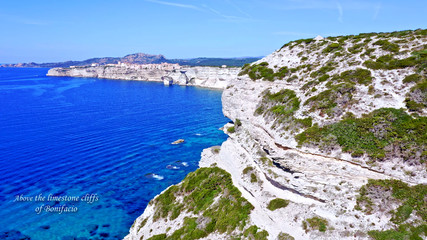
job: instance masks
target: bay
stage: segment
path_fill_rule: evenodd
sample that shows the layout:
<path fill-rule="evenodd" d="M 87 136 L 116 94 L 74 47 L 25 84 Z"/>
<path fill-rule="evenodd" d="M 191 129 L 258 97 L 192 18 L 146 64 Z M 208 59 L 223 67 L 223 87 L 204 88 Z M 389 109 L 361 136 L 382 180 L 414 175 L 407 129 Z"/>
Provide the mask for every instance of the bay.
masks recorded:
<path fill-rule="evenodd" d="M 190 172 L 196 170 L 202 149 L 216 145 L 220 145 L 227 137 L 219 129 L 229 120 L 223 116 L 221 108 L 221 91 L 191 87 L 174 86 L 166 87 L 161 83 L 86 78 L 52 77 L 45 76 L 48 69 L 38 68 L 0 68 L 0 239 L 25 235 L 35 239 L 66 239 L 70 237 L 85 239 L 122 239 L 128 232 L 134 220 L 141 214 L 149 201 L 168 186 L 178 183 Z M 49 196 L 79 197 L 79 201 L 46 201 Z M 48 212 L 46 205 L 52 210 L 65 207 L 78 210 L 74 212 Z M 34 197 L 32 201 L 18 201 L 17 196 Z M 181 144 L 172 146 L 171 142 L 181 138 L 186 140 Z M 34 201 L 37 196 L 41 199 L 45 201 Z"/>

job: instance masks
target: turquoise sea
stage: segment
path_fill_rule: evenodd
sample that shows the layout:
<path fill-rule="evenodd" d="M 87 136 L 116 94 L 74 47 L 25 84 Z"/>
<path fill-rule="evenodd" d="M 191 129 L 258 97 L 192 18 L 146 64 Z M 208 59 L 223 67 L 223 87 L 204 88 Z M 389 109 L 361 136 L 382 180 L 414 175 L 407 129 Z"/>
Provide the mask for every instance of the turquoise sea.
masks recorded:
<path fill-rule="evenodd" d="M 128 232 L 133 222 L 143 211 L 147 204 L 153 197 L 172 184 L 178 183 L 190 172 L 196 170 L 202 149 L 215 145 L 220 145 L 227 137 L 219 130 L 228 120 L 223 116 L 221 108 L 221 91 L 177 86 L 166 87 L 161 83 L 84 78 L 46 77 L 47 69 L 15 68 L 0 68 L 0 239 L 33 239 L 37 240 L 56 239 L 122 239 Z M 170 143 L 181 138 L 186 140 L 183 144 L 174 145 Z"/>

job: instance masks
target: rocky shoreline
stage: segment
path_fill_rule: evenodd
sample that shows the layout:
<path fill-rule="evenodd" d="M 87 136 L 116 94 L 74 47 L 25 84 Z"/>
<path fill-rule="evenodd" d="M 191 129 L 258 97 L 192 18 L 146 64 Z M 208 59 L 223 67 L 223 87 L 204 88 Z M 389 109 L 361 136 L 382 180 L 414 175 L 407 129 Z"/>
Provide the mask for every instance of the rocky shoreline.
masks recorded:
<path fill-rule="evenodd" d="M 200 66 L 196 67 L 181 67 L 172 70 L 159 68 L 138 68 L 131 66 L 123 66 L 115 64 L 111 64 L 109 65 L 77 67 L 63 68 L 53 68 L 48 71 L 47 76 L 64 76 L 73 77 L 94 78 L 115 79 L 128 80 L 145 81 L 162 82 L 166 85 L 170 85 L 175 84 L 179 85 L 194 86 L 217 89 L 225 89 L 237 76 L 241 68 L 221 67 L 204 67 Z"/>

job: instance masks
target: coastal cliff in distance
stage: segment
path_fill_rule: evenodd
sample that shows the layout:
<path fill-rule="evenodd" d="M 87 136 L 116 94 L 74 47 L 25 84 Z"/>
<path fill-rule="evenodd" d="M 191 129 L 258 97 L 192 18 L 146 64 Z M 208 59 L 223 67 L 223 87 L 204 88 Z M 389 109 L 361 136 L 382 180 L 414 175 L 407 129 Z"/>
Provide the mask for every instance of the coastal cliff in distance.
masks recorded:
<path fill-rule="evenodd" d="M 260 59 L 260 57 L 252 57 L 230 58 L 208 58 L 204 57 L 187 59 L 167 59 L 162 55 L 156 55 L 141 53 L 136 53 L 134 54 L 130 54 L 123 57 L 111 57 L 93 58 L 81 61 L 68 61 L 62 62 L 40 63 L 36 63 L 32 62 L 28 63 L 4 64 L 0 64 L 0 67 L 20 67 L 35 68 L 39 67 L 44 68 L 51 68 L 62 67 L 66 68 L 72 66 L 79 66 L 81 67 L 93 64 L 103 65 L 110 64 L 116 64 L 119 62 L 133 64 L 154 64 L 167 63 L 178 64 L 188 66 L 220 66 L 224 65 L 233 66 L 242 66 L 247 63 L 251 63 Z"/>
<path fill-rule="evenodd" d="M 201 168 L 190 174 L 179 184 L 169 187 L 150 202 L 142 215 L 136 219 L 126 240 L 153 239 L 384 239 L 427 239 L 427 175 L 426 171 L 427 149 L 427 29 L 387 33 L 374 33 L 335 37 L 306 39 L 291 42 L 259 61 L 244 66 L 239 74 L 222 93 L 223 113 L 234 122 L 225 125 L 224 131 L 230 136 L 222 145 L 204 150 L 199 164 Z"/>
<path fill-rule="evenodd" d="M 165 63 L 161 64 L 144 64 L 146 65 L 119 63 L 121 64 L 111 64 L 99 66 L 91 66 L 64 68 L 53 68 L 48 71 L 47 76 L 64 76 L 77 77 L 98 78 L 147 81 L 163 82 L 167 85 L 176 84 L 180 85 L 197 86 L 210 88 L 223 89 L 229 85 L 232 80 L 236 79 L 238 73 L 240 72 L 240 68 L 218 67 L 205 67 L 201 66 L 195 67 L 183 67 L 177 64 L 169 64 Z"/>

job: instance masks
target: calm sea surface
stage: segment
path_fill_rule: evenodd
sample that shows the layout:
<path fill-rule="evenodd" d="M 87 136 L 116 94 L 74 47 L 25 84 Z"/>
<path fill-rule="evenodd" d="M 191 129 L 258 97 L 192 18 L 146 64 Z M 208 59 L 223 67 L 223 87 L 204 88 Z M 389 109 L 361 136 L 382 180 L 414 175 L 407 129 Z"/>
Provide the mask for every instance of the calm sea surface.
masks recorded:
<path fill-rule="evenodd" d="M 227 138 L 219 129 L 229 120 L 222 116 L 220 91 L 178 86 L 166 87 L 162 84 L 136 81 L 105 80 L 88 78 L 46 77 L 47 69 L 13 68 L 0 68 L 0 239 L 16 239 L 25 235 L 35 240 L 58 239 L 112 239 L 121 239 L 126 235 L 135 218 L 141 215 L 149 200 L 170 185 L 177 183 L 197 167 L 202 149 L 215 145 L 219 145 Z M 169 143 L 181 138 L 186 139 L 183 144 L 173 146 Z"/>

